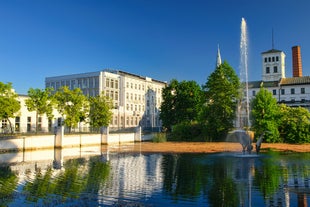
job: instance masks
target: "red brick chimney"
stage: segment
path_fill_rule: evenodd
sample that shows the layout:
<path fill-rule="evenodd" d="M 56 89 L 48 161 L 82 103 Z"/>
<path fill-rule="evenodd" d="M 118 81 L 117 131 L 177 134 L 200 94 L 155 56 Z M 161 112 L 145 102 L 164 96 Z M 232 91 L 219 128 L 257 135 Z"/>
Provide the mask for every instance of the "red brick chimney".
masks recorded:
<path fill-rule="evenodd" d="M 293 77 L 302 77 L 302 62 L 301 57 L 300 46 L 293 46 L 292 49 L 292 57 L 293 73 Z"/>

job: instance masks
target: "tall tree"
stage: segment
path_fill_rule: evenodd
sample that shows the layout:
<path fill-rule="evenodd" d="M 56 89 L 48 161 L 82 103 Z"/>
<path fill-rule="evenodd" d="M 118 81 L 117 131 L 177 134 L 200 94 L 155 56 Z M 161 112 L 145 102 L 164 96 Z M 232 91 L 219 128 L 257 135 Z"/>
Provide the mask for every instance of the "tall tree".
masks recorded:
<path fill-rule="evenodd" d="M 84 121 L 87 116 L 87 115 L 89 108 L 87 99 L 83 94 L 80 88 L 75 88 L 74 90 L 70 90 L 67 86 L 64 86 L 59 89 L 54 95 L 54 99 L 58 110 L 64 119 L 64 122 L 67 127 L 68 125 L 70 132 L 72 128 L 73 127 L 77 127 L 78 122 Z"/>
<path fill-rule="evenodd" d="M 280 138 L 279 130 L 278 129 L 280 121 L 280 113 L 277 101 L 273 96 L 271 92 L 266 89 L 262 87 L 261 87 L 260 91 L 256 94 L 255 98 L 251 100 L 251 116 L 252 126 L 256 134 L 261 134 L 264 132 L 269 132 L 265 134 L 265 141 L 268 142 L 277 142 L 281 141 Z"/>
<path fill-rule="evenodd" d="M 168 86 L 163 89 L 163 101 L 161 107 L 161 112 L 160 117 L 163 123 L 163 126 L 167 128 L 170 132 L 172 126 L 179 123 L 184 122 L 189 122 L 197 120 L 199 112 L 200 112 L 202 104 L 202 91 L 199 85 L 194 81 L 186 81 L 178 82 L 177 80 L 173 79 Z"/>
<path fill-rule="evenodd" d="M 111 120 L 113 112 L 111 111 L 112 107 L 112 102 L 109 100 L 107 98 L 104 94 L 99 95 L 95 97 L 89 97 L 89 102 L 90 106 L 89 117 L 90 125 L 94 127 L 108 126 Z"/>
<path fill-rule="evenodd" d="M 9 123 L 11 133 L 13 133 L 13 129 L 12 124 L 9 118 L 14 118 L 19 110 L 21 109 L 20 103 L 17 99 L 18 96 L 14 91 L 12 87 L 12 83 L 7 83 L 7 84 L 0 82 L 0 120 L 7 120 Z"/>
<path fill-rule="evenodd" d="M 206 84 L 202 87 L 205 92 L 205 106 L 203 111 L 201 115 L 201 121 L 205 123 L 207 128 L 208 134 L 210 140 L 217 140 L 222 139 L 226 137 L 228 131 L 233 127 L 233 123 L 236 116 L 237 101 L 240 95 L 239 93 L 240 83 L 239 79 L 232 67 L 225 61 L 221 64 L 215 69 L 215 70 L 208 78 Z"/>
<path fill-rule="evenodd" d="M 35 111 L 36 113 L 36 133 L 38 130 L 38 120 L 39 116 L 46 114 L 48 118 L 52 118 L 53 116 L 52 112 L 53 110 L 53 103 L 51 97 L 51 88 L 47 88 L 42 90 L 37 88 L 36 89 L 30 88 L 28 91 L 28 95 L 29 97 L 25 102 L 28 110 L 31 111 Z"/>

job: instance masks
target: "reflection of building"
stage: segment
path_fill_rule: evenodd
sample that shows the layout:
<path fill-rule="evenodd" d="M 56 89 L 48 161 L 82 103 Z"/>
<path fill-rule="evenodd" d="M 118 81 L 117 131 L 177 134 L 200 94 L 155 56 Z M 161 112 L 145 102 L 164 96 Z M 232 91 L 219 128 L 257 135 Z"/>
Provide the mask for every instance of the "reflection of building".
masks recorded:
<path fill-rule="evenodd" d="M 114 204 L 120 200 L 124 200 L 128 199 L 131 200 L 152 197 L 154 193 L 162 191 L 163 179 L 162 170 L 161 165 L 162 167 L 163 158 L 161 154 L 156 154 L 144 155 L 140 154 L 134 155 L 129 156 L 125 154 L 110 154 L 109 157 L 110 157 L 109 161 L 111 168 L 110 176 L 105 184 L 98 194 L 105 198 L 102 201 L 102 203 L 108 205 Z"/>
<path fill-rule="evenodd" d="M 56 90 L 63 86 L 67 86 L 71 89 L 80 88 L 86 96 L 95 96 L 101 94 L 103 91 L 113 102 L 113 118 L 110 127 L 114 127 L 121 128 L 137 126 L 139 125 L 143 127 L 160 127 L 161 125 L 159 118 L 159 108 L 162 101 L 162 89 L 166 86 L 165 82 L 152 79 L 153 78 L 144 77 L 122 71 L 110 70 L 107 69 L 102 71 L 52 77 L 47 77 L 45 81 L 46 87 L 51 87 Z"/>

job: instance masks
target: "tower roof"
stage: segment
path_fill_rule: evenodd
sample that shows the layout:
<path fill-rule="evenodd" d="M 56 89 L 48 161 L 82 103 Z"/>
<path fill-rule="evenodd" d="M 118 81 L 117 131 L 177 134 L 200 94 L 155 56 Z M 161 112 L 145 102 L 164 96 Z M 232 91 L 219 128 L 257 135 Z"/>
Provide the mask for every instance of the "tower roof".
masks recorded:
<path fill-rule="evenodd" d="M 263 52 L 262 53 L 262 54 L 275 53 L 283 52 L 283 51 L 275 49 L 273 49 Z"/>

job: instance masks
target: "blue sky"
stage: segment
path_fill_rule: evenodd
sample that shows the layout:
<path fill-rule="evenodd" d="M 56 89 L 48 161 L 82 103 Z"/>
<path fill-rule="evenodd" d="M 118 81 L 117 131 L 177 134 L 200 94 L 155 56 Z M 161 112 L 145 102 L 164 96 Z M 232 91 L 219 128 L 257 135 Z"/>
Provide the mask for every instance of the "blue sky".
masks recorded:
<path fill-rule="evenodd" d="M 0 0 L 0 82 L 12 82 L 17 93 L 26 94 L 29 88 L 44 88 L 45 77 L 97 71 L 107 68 L 123 70 L 132 73 L 168 82 L 174 78 L 178 80 L 194 80 L 203 85 L 210 74 L 215 68 L 217 45 L 220 45 L 222 60 L 226 60 L 239 74 L 240 55 L 239 50 L 241 17 L 245 18 L 248 26 L 249 42 L 249 80 L 261 80 L 261 53 L 272 48 L 272 29 L 274 33 L 274 48 L 284 51 L 286 55 L 286 77 L 292 77 L 291 47 L 295 45 L 301 45 L 303 76 L 310 75 L 310 0 L 304 0 L 158 0 L 25 0 Z"/>

